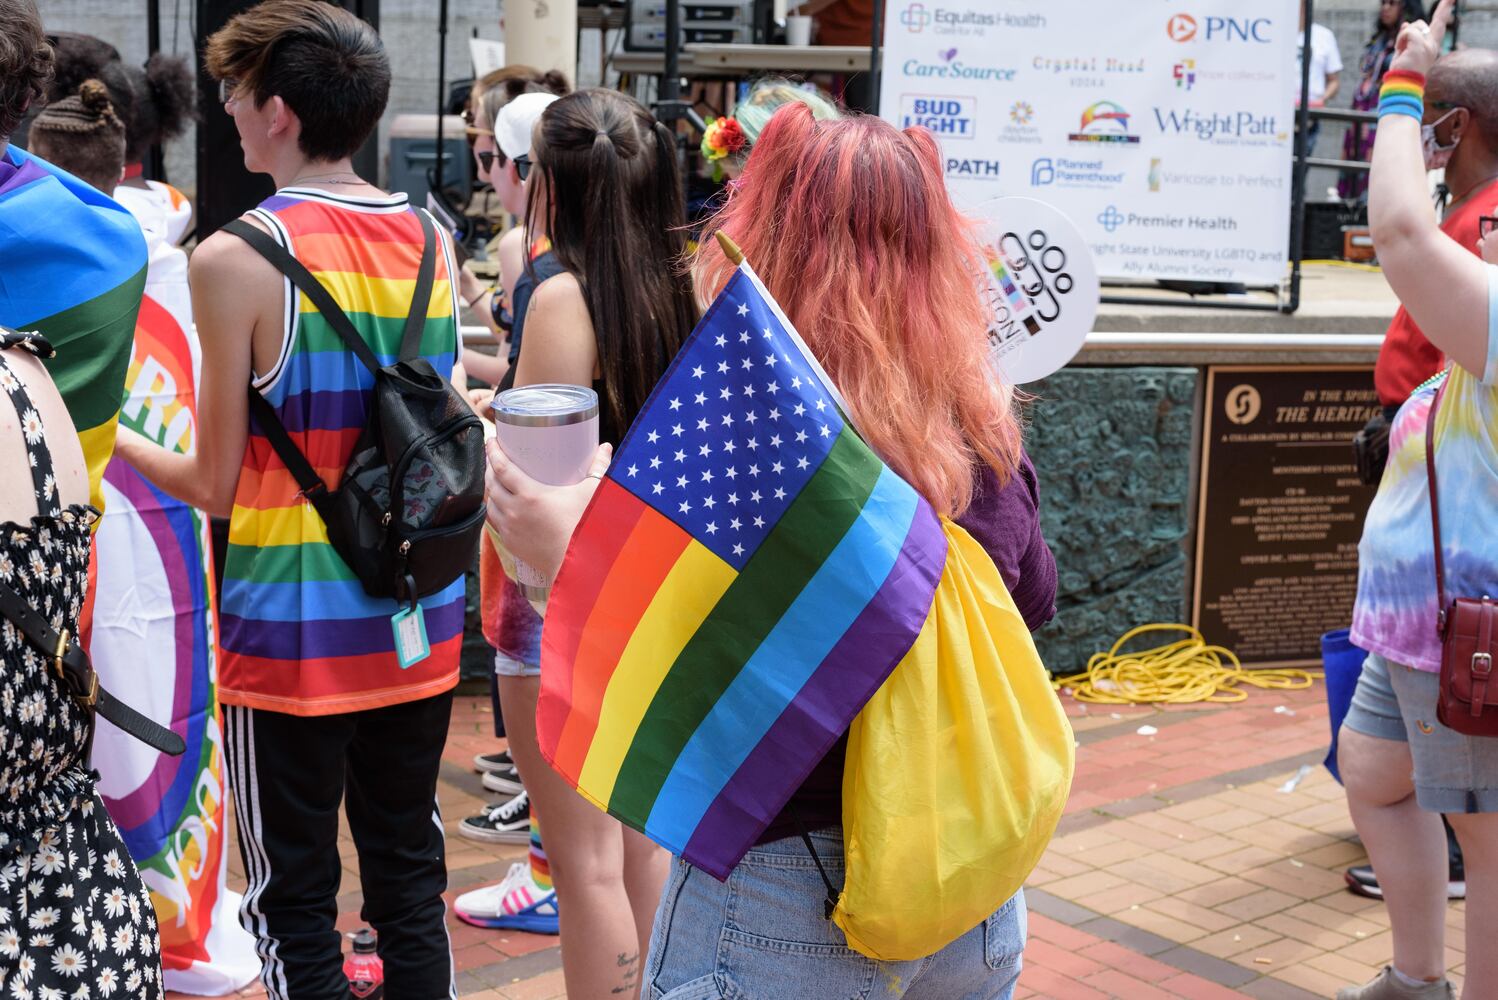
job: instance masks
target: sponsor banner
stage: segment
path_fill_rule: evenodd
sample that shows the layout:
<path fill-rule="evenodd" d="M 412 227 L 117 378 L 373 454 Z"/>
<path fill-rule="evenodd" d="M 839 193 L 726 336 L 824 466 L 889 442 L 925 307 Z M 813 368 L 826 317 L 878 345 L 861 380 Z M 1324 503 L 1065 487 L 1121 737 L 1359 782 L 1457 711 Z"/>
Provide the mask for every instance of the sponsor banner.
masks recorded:
<path fill-rule="evenodd" d="M 1288 261 L 1298 14 L 1296 0 L 1267 0 L 1250 11 L 1234 0 L 1174 0 L 1166 9 L 1100 19 L 1094 0 L 971 0 L 967 4 L 896 0 L 886 20 L 880 105 L 883 116 L 902 127 L 927 126 L 942 144 L 944 169 L 955 201 L 971 213 L 1003 196 L 1046 200 L 1075 222 L 1095 255 L 1099 273 L 1108 277 L 1266 283 L 1282 281 Z"/>
<path fill-rule="evenodd" d="M 184 738 L 187 752 L 176 758 L 161 754 L 99 719 L 92 760 L 100 773 L 99 791 L 151 893 L 161 938 L 161 962 L 169 989 L 204 995 L 229 994 L 249 983 L 260 969 L 252 938 L 237 923 L 238 896 L 226 886 L 227 796 L 224 743 L 216 697 L 216 628 L 212 550 L 207 516 L 161 493 L 118 457 L 104 473 L 105 513 L 95 538 L 99 566 L 91 656 L 105 687 L 127 694 L 131 704 Z M 191 317 L 185 253 L 175 247 L 166 193 L 157 190 L 140 197 L 132 191 L 120 200 L 141 220 L 151 252 L 119 422 L 164 447 L 187 453 L 196 445 L 196 386 L 201 358 Z"/>

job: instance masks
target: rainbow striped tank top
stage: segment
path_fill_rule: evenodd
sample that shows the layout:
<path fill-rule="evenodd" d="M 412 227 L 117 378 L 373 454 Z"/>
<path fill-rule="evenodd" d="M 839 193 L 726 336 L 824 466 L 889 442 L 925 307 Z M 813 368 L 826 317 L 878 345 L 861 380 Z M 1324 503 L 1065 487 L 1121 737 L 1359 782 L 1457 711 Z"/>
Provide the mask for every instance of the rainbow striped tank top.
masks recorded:
<path fill-rule="evenodd" d="M 366 710 L 436 695 L 456 685 L 464 616 L 464 578 L 422 601 L 432 655 L 404 671 L 398 666 L 390 618 L 399 609 L 395 600 L 371 598 L 329 543 L 322 519 L 299 495 L 297 483 L 252 421 L 230 524 L 221 609 L 221 700 L 225 703 L 307 716 Z M 415 283 L 422 247 L 421 222 L 403 194 L 375 199 L 338 197 L 313 189 L 285 188 L 252 212 L 328 289 L 383 364 L 394 362 Z M 253 383 L 276 410 L 287 431 L 329 485 L 337 485 L 366 419 L 374 378 L 305 297 L 286 282 L 286 326 L 280 359 Z M 455 270 L 449 242 L 438 225 L 442 251 L 419 351 L 441 376 L 450 376 L 458 346 Z"/>

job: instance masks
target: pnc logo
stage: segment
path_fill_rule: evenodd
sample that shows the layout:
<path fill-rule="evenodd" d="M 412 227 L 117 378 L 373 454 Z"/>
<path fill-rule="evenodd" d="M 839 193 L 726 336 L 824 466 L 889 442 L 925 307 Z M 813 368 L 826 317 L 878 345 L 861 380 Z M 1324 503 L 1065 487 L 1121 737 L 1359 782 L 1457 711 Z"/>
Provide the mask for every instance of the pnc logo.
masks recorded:
<path fill-rule="evenodd" d="M 1098 223 L 1110 234 L 1114 232 L 1126 221 L 1126 217 L 1111 203 L 1097 218 Z"/>
<path fill-rule="evenodd" d="M 1195 18 L 1188 14 L 1174 14 L 1167 23 L 1167 33 L 1170 39 L 1178 43 L 1184 43 L 1193 40 L 1198 32 L 1198 23 Z"/>
<path fill-rule="evenodd" d="M 931 20 L 931 16 L 922 3 L 917 2 L 910 5 L 900 16 L 901 22 L 910 33 L 921 33 Z"/>

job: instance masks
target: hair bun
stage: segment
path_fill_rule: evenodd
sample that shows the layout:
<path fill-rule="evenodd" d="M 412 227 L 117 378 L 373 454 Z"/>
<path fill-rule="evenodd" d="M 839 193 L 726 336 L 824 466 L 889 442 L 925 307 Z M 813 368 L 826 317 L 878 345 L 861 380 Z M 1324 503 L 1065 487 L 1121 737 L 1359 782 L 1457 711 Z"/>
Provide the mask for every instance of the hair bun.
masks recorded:
<path fill-rule="evenodd" d="M 103 117 L 112 111 L 109 93 L 104 83 L 97 79 L 89 79 L 80 84 L 78 91 L 78 97 L 82 107 L 96 117 Z"/>

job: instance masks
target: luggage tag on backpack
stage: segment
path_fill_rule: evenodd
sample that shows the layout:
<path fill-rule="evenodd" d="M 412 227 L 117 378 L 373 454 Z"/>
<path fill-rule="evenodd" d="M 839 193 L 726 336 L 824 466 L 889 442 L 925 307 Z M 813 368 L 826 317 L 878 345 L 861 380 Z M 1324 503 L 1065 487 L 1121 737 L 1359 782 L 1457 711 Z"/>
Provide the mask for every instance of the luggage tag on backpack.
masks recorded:
<path fill-rule="evenodd" d="M 431 654 L 424 619 L 424 610 L 419 602 L 399 611 L 391 617 L 391 621 L 399 664 L 402 669 L 406 669 L 425 659 Z"/>

